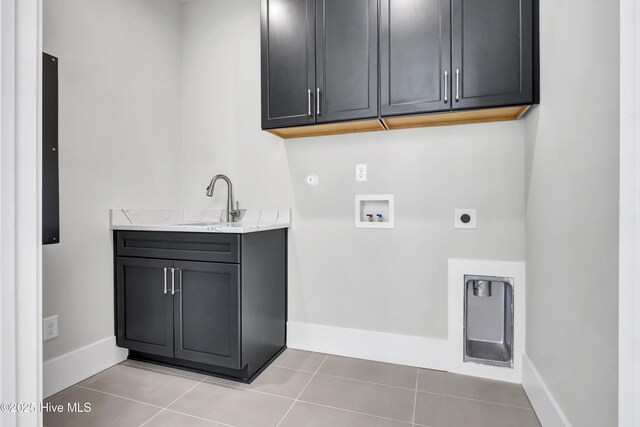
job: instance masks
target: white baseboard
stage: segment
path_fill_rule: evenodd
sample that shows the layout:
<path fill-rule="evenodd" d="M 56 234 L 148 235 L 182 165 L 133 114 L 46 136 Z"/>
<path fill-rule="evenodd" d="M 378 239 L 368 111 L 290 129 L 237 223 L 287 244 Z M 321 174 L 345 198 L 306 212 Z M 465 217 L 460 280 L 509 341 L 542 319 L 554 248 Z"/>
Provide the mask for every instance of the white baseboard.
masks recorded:
<path fill-rule="evenodd" d="M 571 424 L 563 412 L 530 359 L 524 353 L 523 358 L 523 386 L 540 421 L 544 427 L 571 427 Z"/>
<path fill-rule="evenodd" d="M 44 362 L 43 367 L 43 397 L 48 397 L 85 379 L 121 362 L 127 358 L 128 354 L 128 350 L 116 346 L 116 341 L 115 337 L 109 337 Z"/>
<path fill-rule="evenodd" d="M 370 331 L 296 322 L 288 322 L 288 331 L 287 346 L 291 348 L 356 358 L 439 370 L 448 371 L 450 366 L 448 340 Z"/>

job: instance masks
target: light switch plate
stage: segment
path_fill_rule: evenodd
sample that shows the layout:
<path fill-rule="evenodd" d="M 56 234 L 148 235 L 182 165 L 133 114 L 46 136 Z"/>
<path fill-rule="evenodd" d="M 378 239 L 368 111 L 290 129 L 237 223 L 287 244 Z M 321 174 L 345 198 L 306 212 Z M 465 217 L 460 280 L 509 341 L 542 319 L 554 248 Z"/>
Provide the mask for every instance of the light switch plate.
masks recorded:
<path fill-rule="evenodd" d="M 367 181 L 367 164 L 357 164 L 356 167 L 356 181 L 360 182 L 364 182 Z"/>
<path fill-rule="evenodd" d="M 457 229 L 477 229 L 477 214 L 476 209 L 455 209 L 454 227 Z"/>

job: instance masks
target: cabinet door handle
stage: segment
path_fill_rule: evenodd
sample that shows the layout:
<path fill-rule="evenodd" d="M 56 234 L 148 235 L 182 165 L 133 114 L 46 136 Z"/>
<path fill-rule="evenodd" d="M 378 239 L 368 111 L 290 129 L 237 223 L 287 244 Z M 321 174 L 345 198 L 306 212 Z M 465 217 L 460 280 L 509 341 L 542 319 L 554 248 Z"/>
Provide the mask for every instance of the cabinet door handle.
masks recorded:
<path fill-rule="evenodd" d="M 167 272 L 168 268 L 166 267 L 164 267 L 164 294 L 166 295 L 168 291 L 167 286 Z"/>
<path fill-rule="evenodd" d="M 316 91 L 316 113 L 318 116 L 322 115 L 321 110 L 321 99 L 320 101 L 321 95 L 320 88 L 317 88 Z"/>
<path fill-rule="evenodd" d="M 175 288 L 175 271 L 177 270 L 179 272 L 180 282 L 182 278 L 182 273 L 180 269 L 172 268 L 171 271 L 172 280 L 171 289 L 171 294 L 174 295 L 175 295 L 176 292 L 179 292 L 179 288 L 177 291 Z"/>
<path fill-rule="evenodd" d="M 460 70 L 458 69 L 456 69 L 456 102 L 459 102 L 460 96 Z"/>
<path fill-rule="evenodd" d="M 311 99 L 312 93 L 311 89 L 308 89 L 308 116 L 312 116 L 312 101 Z"/>
<path fill-rule="evenodd" d="M 448 103 L 448 79 L 449 81 L 448 71 L 445 71 L 444 74 L 444 103 Z"/>

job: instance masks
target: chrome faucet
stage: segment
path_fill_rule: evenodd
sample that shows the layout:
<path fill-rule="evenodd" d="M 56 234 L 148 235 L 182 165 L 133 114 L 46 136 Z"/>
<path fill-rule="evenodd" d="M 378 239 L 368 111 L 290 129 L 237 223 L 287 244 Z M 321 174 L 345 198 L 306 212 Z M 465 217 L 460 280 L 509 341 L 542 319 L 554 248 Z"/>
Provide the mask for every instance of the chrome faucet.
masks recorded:
<path fill-rule="evenodd" d="M 207 189 L 207 193 L 206 193 L 208 197 L 213 197 L 214 189 L 216 182 L 221 179 L 225 181 L 228 187 L 227 200 L 226 218 L 226 222 L 235 222 L 237 217 L 241 216 L 240 215 L 239 203 L 236 201 L 236 210 L 233 209 L 233 199 L 232 184 L 229 178 L 225 175 L 220 174 L 213 177 Z"/>

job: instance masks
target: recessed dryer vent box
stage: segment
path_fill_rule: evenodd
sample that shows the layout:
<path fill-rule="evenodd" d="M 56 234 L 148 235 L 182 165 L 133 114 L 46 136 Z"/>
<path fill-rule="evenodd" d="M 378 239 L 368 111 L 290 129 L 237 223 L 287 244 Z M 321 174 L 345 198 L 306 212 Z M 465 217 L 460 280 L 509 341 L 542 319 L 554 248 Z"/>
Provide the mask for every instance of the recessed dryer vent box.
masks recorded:
<path fill-rule="evenodd" d="M 394 195 L 356 195 L 355 202 L 355 223 L 357 228 L 385 228 L 387 229 L 394 228 Z"/>
<path fill-rule="evenodd" d="M 464 362 L 471 362 L 501 367 L 513 368 L 514 316 L 514 297 L 513 278 L 465 275 L 464 320 Z"/>

